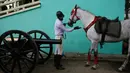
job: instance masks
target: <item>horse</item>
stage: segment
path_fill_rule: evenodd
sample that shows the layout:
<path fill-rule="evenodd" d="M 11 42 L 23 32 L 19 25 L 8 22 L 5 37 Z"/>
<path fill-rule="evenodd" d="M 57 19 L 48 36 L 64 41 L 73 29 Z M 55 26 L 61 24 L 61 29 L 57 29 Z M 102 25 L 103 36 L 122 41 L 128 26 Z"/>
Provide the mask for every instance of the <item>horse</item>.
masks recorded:
<path fill-rule="evenodd" d="M 76 6 L 72 9 L 70 17 L 68 22 L 68 26 L 73 27 L 74 23 L 75 23 L 79 20 L 81 20 L 82 24 L 84 25 L 84 29 L 86 33 L 87 38 L 90 40 L 91 44 L 90 48 L 89 49 L 87 57 L 87 61 L 85 65 L 86 66 L 90 66 L 90 62 L 92 51 L 94 51 L 94 66 L 93 64 L 92 69 L 97 69 L 98 65 L 98 42 L 99 44 L 102 40 L 103 33 L 97 33 L 96 28 L 95 30 L 95 25 L 96 27 L 97 23 L 99 23 L 101 27 L 102 23 L 99 22 L 105 18 L 96 16 L 92 13 L 86 10 L 80 8 L 79 6 L 75 5 Z M 130 19 L 126 20 L 120 20 L 122 21 L 118 20 L 119 21 L 111 20 L 107 19 L 107 21 L 102 22 L 105 23 L 109 21 L 110 22 L 106 24 L 109 24 L 111 22 L 116 23 L 120 23 L 120 25 L 118 24 L 120 27 L 120 34 L 117 38 L 117 36 L 113 36 L 107 35 L 107 32 L 105 35 L 104 42 L 119 42 L 125 39 L 128 39 L 129 44 L 127 45 L 129 46 L 128 49 L 128 53 L 126 58 L 122 65 L 118 68 L 119 71 L 123 71 L 128 63 L 128 62 L 130 58 L 130 38 L 129 40 L 130 36 Z"/>

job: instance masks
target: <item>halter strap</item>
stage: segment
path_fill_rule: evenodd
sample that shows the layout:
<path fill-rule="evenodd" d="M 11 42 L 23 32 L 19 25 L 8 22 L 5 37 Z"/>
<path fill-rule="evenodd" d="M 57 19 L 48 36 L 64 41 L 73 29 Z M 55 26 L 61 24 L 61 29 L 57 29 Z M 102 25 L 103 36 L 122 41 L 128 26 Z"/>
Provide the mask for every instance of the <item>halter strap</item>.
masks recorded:
<path fill-rule="evenodd" d="M 88 29 L 93 25 L 95 24 L 95 23 L 98 19 L 99 18 L 95 16 L 94 20 L 85 28 L 84 29 L 87 34 Z"/>

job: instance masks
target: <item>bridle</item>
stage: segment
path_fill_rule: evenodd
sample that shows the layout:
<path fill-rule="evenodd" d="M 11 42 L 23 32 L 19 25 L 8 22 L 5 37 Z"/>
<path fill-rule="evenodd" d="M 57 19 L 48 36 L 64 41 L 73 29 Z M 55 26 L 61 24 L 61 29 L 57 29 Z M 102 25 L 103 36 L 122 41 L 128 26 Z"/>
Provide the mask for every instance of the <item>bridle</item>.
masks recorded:
<path fill-rule="evenodd" d="M 79 8 L 76 7 L 71 11 L 72 19 L 68 19 L 72 22 L 71 23 L 76 23 L 76 21 L 79 20 L 81 19 L 76 15 L 77 13 L 77 9 Z M 73 20 L 75 16 L 77 20 L 75 21 L 75 22 Z"/>
<path fill-rule="evenodd" d="M 72 24 L 74 23 L 76 23 L 76 21 L 79 20 L 81 19 L 76 15 L 77 13 L 77 9 L 80 7 L 75 7 L 71 12 L 72 17 L 73 18 L 69 19 Z M 99 18 L 100 17 L 95 16 L 91 23 L 86 27 L 84 29 L 86 33 L 90 27 L 96 23 L 96 22 Z M 76 20 L 75 22 L 73 20 L 75 16 L 77 20 Z"/>

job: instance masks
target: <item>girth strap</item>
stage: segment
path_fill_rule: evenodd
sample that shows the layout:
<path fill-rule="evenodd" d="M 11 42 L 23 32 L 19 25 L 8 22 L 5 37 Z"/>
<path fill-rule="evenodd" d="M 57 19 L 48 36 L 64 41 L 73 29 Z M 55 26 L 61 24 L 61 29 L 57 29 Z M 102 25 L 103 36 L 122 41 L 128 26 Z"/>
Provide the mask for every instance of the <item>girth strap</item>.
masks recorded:
<path fill-rule="evenodd" d="M 106 32 L 108 31 L 108 27 L 109 21 L 106 20 L 106 25 L 105 29 L 102 33 L 101 42 L 100 43 L 100 47 L 103 48 L 103 46 L 102 46 L 104 43 Z"/>

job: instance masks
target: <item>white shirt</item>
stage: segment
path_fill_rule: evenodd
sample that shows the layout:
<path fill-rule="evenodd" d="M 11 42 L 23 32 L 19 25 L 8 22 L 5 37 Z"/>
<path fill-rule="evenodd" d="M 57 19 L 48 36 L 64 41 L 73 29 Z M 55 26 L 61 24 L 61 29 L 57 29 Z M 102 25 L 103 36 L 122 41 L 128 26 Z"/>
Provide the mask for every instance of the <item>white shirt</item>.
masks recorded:
<path fill-rule="evenodd" d="M 57 36 L 62 36 L 64 33 L 64 31 L 69 32 L 73 31 L 75 29 L 73 28 L 69 28 L 71 29 L 66 28 L 63 24 L 63 22 L 58 19 L 56 19 L 54 29 L 56 37 Z"/>

